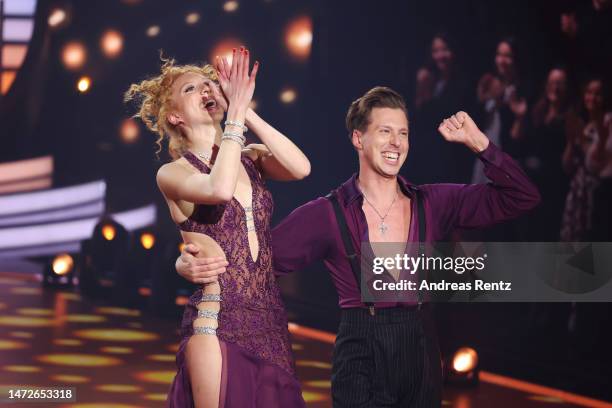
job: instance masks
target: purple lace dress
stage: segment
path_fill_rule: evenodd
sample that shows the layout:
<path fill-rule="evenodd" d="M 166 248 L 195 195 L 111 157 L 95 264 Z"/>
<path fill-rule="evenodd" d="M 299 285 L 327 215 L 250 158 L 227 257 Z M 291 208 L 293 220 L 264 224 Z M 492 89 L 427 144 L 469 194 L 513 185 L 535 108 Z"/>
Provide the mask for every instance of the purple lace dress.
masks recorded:
<path fill-rule="evenodd" d="M 254 163 L 250 158 L 243 156 L 242 161 L 251 181 L 253 216 L 259 242 L 259 254 L 254 262 L 249 247 L 244 209 L 236 199 L 221 205 L 198 205 L 191 217 L 179 225 L 180 230 L 206 234 L 214 239 L 222 248 L 229 263 L 225 273 L 220 276 L 221 298 L 217 332 L 223 360 L 219 408 L 244 408 L 305 407 L 299 383 L 296 378 L 288 331 L 286 314 L 272 268 L 271 235 L 269 226 L 273 205 L 271 193 L 267 190 Z M 168 395 L 167 407 L 184 408 L 194 407 L 191 387 L 185 356 L 187 342 L 193 334 L 193 322 L 197 317 L 197 304 L 202 295 L 200 288 L 191 297 L 185 309 L 181 327 L 182 340 L 176 358 L 178 370 Z M 184 157 L 201 172 L 209 173 L 210 169 L 189 151 Z"/>

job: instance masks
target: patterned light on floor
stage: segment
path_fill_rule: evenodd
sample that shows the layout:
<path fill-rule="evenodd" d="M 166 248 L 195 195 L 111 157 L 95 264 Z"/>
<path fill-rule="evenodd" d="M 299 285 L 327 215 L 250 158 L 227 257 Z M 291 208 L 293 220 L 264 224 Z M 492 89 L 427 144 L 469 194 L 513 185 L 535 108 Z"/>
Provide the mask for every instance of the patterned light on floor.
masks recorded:
<path fill-rule="evenodd" d="M 40 372 L 41 368 L 36 366 L 20 365 L 7 365 L 9 366 L 4 366 L 3 369 L 5 371 L 19 373 L 31 373 Z"/>
<path fill-rule="evenodd" d="M 162 384 L 171 384 L 175 376 L 176 371 L 172 370 L 173 371 L 144 371 L 134 374 L 134 377 L 139 380 L 144 382 L 148 382 Z"/>
<path fill-rule="evenodd" d="M 331 381 L 329 380 L 310 380 L 312 381 L 307 381 L 303 384 L 310 387 L 317 388 L 330 389 L 331 387 Z"/>
<path fill-rule="evenodd" d="M 19 314 L 31 316 L 52 316 L 54 315 L 54 311 L 50 309 L 36 308 L 21 308 L 17 309 L 17 311 L 18 315 Z"/>
<path fill-rule="evenodd" d="M 55 381 L 64 383 L 73 384 L 89 383 L 92 380 L 88 377 L 78 375 L 58 374 L 57 375 L 53 375 L 49 377 L 51 379 Z"/>
<path fill-rule="evenodd" d="M 84 330 L 80 330 L 73 332 L 74 336 L 86 339 L 108 341 L 133 342 L 153 341 L 158 339 L 160 337 L 155 333 L 142 331 L 121 329 L 86 329 Z"/>
<path fill-rule="evenodd" d="M 49 364 L 56 365 L 74 366 L 83 367 L 103 367 L 120 365 L 124 362 L 119 359 L 112 357 L 101 356 L 85 354 L 69 354 L 60 353 L 56 354 L 47 354 L 34 357 L 37 361 Z"/>
<path fill-rule="evenodd" d="M 297 360 L 296 363 L 297 366 L 306 367 L 318 368 L 323 369 L 330 369 L 332 368 L 331 364 L 324 362 L 320 361 L 308 360 Z"/>
<path fill-rule="evenodd" d="M 32 328 L 33 327 L 46 327 L 55 325 L 57 323 L 54 319 L 39 317 L 10 316 L 0 316 L 0 326 L 11 326 Z"/>
<path fill-rule="evenodd" d="M 141 313 L 139 310 L 131 309 L 116 307 L 99 307 L 94 310 L 98 313 L 106 314 L 111 315 L 124 316 L 137 317 L 141 315 Z"/>
<path fill-rule="evenodd" d="M 119 384 L 103 384 L 95 386 L 95 389 L 99 391 L 117 393 L 128 393 L 139 392 L 143 390 L 141 387 L 135 385 Z"/>
<path fill-rule="evenodd" d="M 154 394 L 150 393 L 152 394 L 145 394 L 143 397 L 144 399 L 152 401 L 166 401 L 167 397 L 167 394 L 161 393 Z"/>
<path fill-rule="evenodd" d="M 133 353 L 133 349 L 129 347 L 117 347 L 107 346 L 109 347 L 104 347 L 100 348 L 101 353 L 102 352 L 114 354 L 129 354 Z"/>
<path fill-rule="evenodd" d="M 303 391 L 302 394 L 303 397 L 305 402 L 309 403 L 310 402 L 316 402 L 325 401 L 329 399 L 327 395 L 319 393 L 311 392 L 307 391 Z"/>
<path fill-rule="evenodd" d="M 60 346 L 79 346 L 83 345 L 83 341 L 76 339 L 54 339 L 53 344 Z"/>
<path fill-rule="evenodd" d="M 11 340 L 4 340 L 0 339 L 0 350 L 8 350 L 23 349 L 28 347 L 29 346 L 25 343 Z"/>
<path fill-rule="evenodd" d="M 155 355 L 151 355 L 147 356 L 147 359 L 151 361 L 162 362 L 174 362 L 176 357 L 174 356 L 176 355 L 166 354 L 153 354 Z"/>
<path fill-rule="evenodd" d="M 99 323 L 104 322 L 107 320 L 104 316 L 84 314 L 72 314 L 63 317 L 62 320 L 67 322 L 74 323 Z"/>

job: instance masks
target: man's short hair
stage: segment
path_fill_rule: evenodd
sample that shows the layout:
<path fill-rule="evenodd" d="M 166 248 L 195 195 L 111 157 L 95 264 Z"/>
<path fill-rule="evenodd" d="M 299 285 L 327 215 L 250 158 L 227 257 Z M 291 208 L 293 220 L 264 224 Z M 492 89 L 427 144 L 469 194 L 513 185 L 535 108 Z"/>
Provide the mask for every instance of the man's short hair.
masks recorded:
<path fill-rule="evenodd" d="M 382 86 L 378 86 L 369 90 L 362 96 L 351 103 L 346 116 L 346 127 L 349 133 L 350 138 L 354 130 L 365 131 L 370 123 L 370 114 L 373 108 L 395 108 L 400 109 L 405 113 L 408 120 L 408 113 L 405 102 L 402 96 L 391 88 Z"/>

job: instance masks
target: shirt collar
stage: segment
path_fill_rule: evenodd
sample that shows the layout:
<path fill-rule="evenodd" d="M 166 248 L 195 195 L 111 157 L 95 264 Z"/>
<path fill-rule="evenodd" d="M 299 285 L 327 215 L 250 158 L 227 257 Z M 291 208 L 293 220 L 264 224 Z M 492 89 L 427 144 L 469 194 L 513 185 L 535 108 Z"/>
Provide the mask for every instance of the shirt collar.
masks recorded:
<path fill-rule="evenodd" d="M 350 205 L 358 199 L 362 200 L 363 195 L 357 183 L 358 173 L 354 173 L 350 178 L 339 187 L 338 191 L 343 199 L 344 206 Z M 410 183 L 402 175 L 398 175 L 397 179 L 401 190 L 407 197 L 414 198 L 414 191 L 418 188 Z"/>

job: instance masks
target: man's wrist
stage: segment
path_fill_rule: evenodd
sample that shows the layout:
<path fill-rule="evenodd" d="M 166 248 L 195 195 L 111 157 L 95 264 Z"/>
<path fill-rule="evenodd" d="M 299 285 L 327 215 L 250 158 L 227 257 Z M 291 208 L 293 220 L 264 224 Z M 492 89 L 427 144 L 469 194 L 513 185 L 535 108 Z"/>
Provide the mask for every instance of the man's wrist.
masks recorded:
<path fill-rule="evenodd" d="M 479 133 L 479 134 L 472 142 L 469 147 L 474 153 L 479 154 L 483 152 L 488 146 L 490 142 L 489 140 L 484 133 L 480 132 Z"/>

